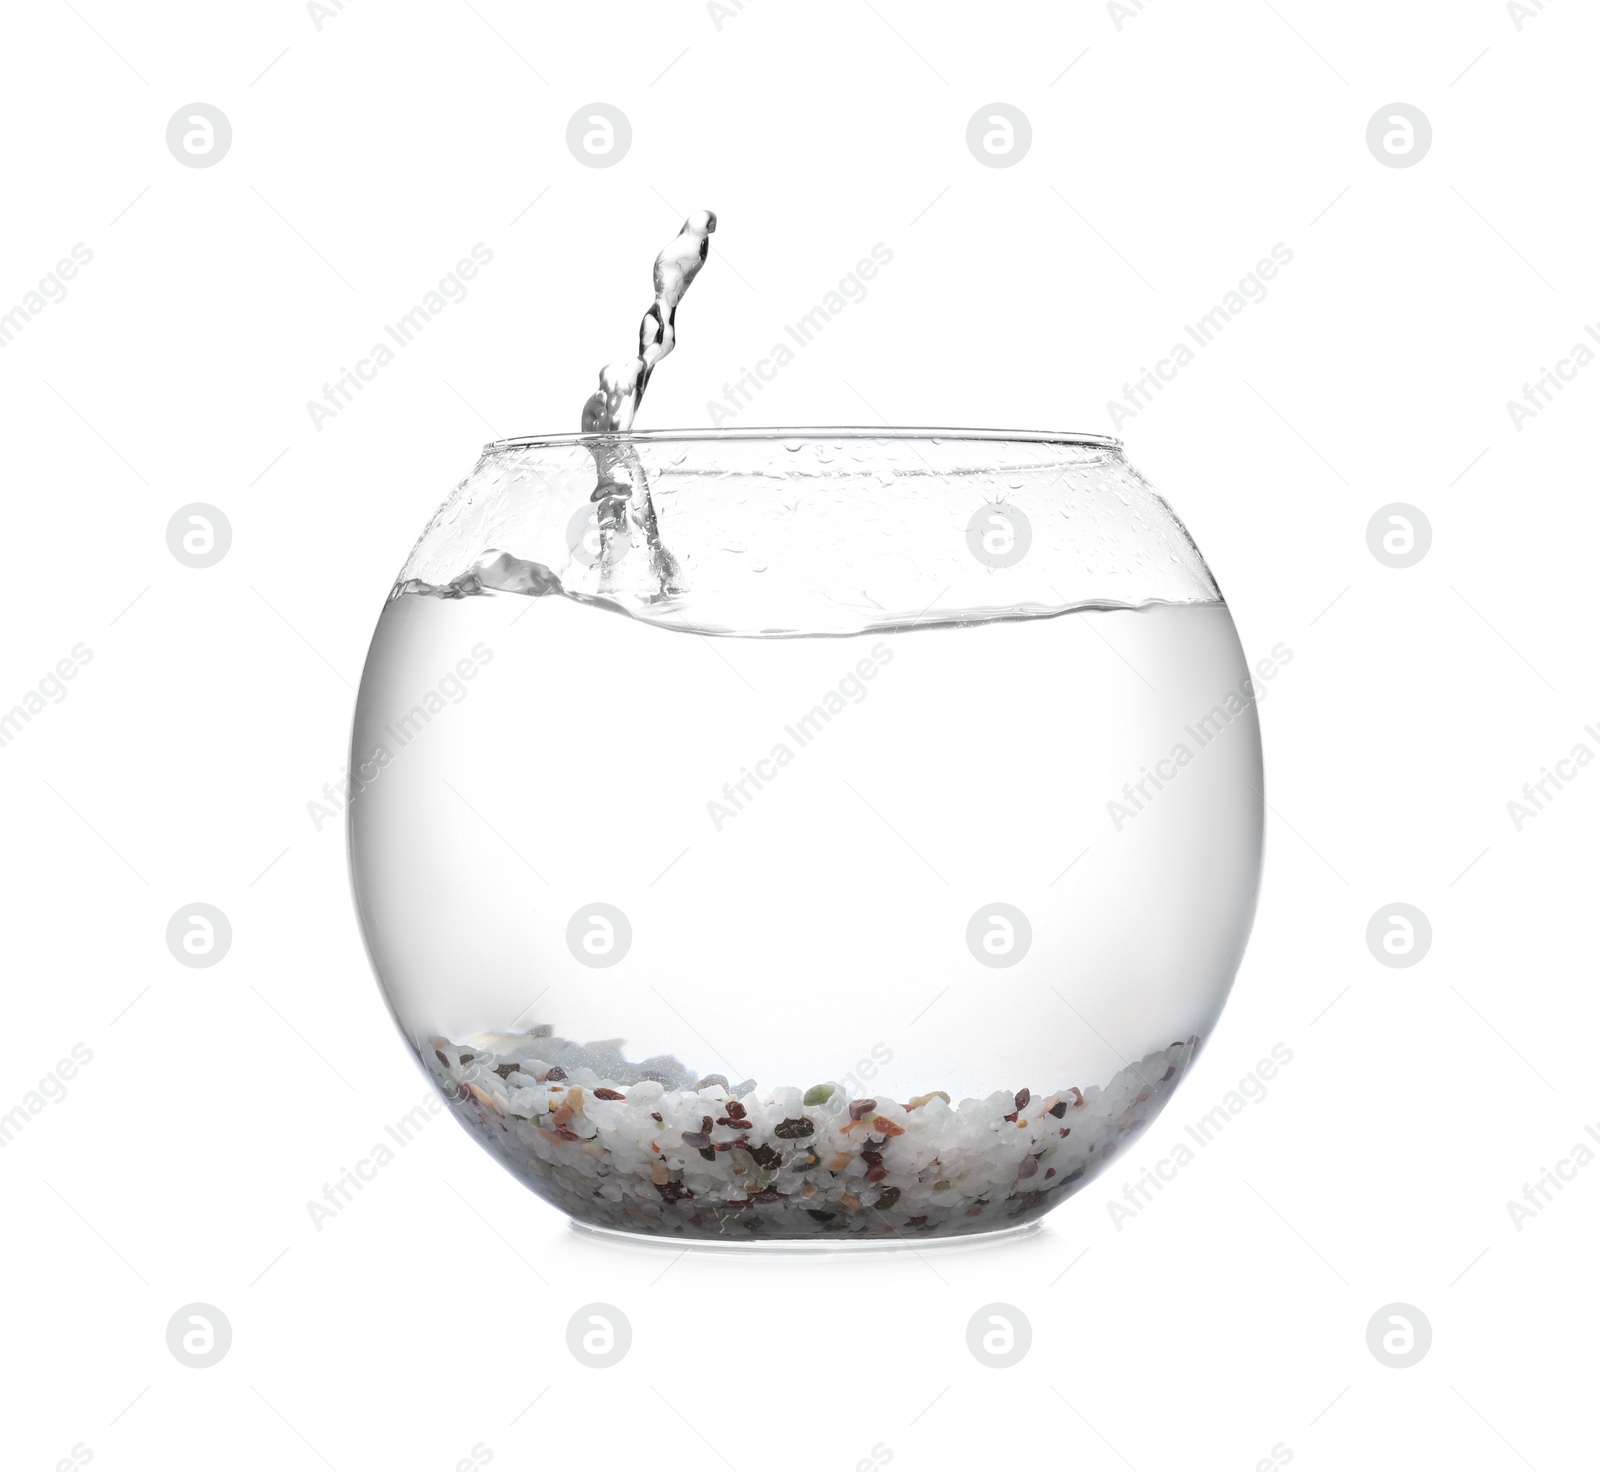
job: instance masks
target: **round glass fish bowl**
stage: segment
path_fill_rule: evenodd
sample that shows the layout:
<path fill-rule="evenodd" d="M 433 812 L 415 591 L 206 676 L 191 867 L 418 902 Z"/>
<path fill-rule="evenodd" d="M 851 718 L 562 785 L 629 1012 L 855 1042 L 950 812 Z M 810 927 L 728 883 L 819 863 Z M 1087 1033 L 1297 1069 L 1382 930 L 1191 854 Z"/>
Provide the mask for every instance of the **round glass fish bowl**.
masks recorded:
<path fill-rule="evenodd" d="M 401 1033 L 454 1114 L 508 1170 L 582 1225 L 678 1240 L 894 1242 L 1019 1230 L 1081 1188 L 1164 1107 L 1219 1015 L 1247 940 L 1257 894 L 1264 820 L 1255 686 L 1228 609 L 1185 527 L 1109 439 L 1041 433 L 829 429 L 557 436 L 494 443 L 424 531 L 380 616 L 361 684 L 353 734 L 349 836 L 354 892 L 369 955 Z"/>

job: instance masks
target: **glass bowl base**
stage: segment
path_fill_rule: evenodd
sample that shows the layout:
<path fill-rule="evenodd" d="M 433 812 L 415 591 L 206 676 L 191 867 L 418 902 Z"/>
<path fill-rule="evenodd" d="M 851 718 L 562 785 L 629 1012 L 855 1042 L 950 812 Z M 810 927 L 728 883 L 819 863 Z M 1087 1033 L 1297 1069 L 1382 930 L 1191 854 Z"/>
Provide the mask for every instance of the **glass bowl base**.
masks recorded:
<path fill-rule="evenodd" d="M 773 1238 L 705 1237 L 674 1236 L 595 1225 L 574 1219 L 568 1221 L 569 1229 L 583 1237 L 643 1247 L 654 1251 L 692 1249 L 699 1255 L 791 1254 L 817 1256 L 887 1252 L 920 1252 L 930 1249 L 945 1253 L 964 1248 L 984 1248 L 1027 1238 L 1039 1233 L 1044 1223 L 1038 1219 L 957 1235 L 933 1237 L 886 1233 L 882 1236 Z"/>

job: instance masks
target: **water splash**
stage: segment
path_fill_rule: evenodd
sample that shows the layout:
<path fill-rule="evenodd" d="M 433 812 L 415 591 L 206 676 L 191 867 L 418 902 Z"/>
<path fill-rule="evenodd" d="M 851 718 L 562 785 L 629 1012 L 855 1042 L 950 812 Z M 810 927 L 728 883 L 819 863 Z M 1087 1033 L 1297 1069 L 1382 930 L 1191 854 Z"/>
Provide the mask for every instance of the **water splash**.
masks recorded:
<path fill-rule="evenodd" d="M 585 434 L 612 435 L 629 432 L 654 369 L 676 346 L 676 313 L 680 301 L 708 258 L 709 236 L 716 228 L 716 214 L 702 210 L 689 215 L 677 236 L 660 251 L 652 267 L 655 299 L 641 321 L 637 356 L 610 364 L 601 369 L 598 389 L 584 404 L 580 425 Z M 654 599 L 679 593 L 677 563 L 661 544 L 646 475 L 631 444 L 604 440 L 591 447 L 597 470 L 597 485 L 590 499 L 597 504 L 602 592 L 614 592 L 621 555 L 613 556 L 613 548 L 627 546 L 626 518 L 642 533 Z"/>
<path fill-rule="evenodd" d="M 678 235 L 657 255 L 652 272 L 656 298 L 641 320 L 638 353 L 634 358 L 606 365 L 600 372 L 598 389 L 583 406 L 581 428 L 584 433 L 624 433 L 630 430 L 651 375 L 657 365 L 676 345 L 676 312 L 680 301 L 708 258 L 709 236 L 716 228 L 716 215 L 709 211 L 695 211 L 685 221 Z"/>
<path fill-rule="evenodd" d="M 600 370 L 598 390 L 584 403 L 581 420 L 582 433 L 596 437 L 587 447 L 596 464 L 596 484 L 589 500 L 595 504 L 600 540 L 597 589 L 588 593 L 568 588 L 550 567 L 491 547 L 469 569 L 443 586 L 412 579 L 397 586 L 395 593 L 422 592 L 453 599 L 488 591 L 504 591 L 539 596 L 561 594 L 614 607 L 655 605 L 683 594 L 677 562 L 662 545 L 645 469 L 627 436 L 655 368 L 676 346 L 676 314 L 680 301 L 708 258 L 709 236 L 716 228 L 716 214 L 702 210 L 689 215 L 678 234 L 659 253 L 652 268 L 655 298 L 641 321 L 637 356 L 609 364 Z M 646 557 L 627 556 L 634 540 L 628 528 L 637 527 Z"/>

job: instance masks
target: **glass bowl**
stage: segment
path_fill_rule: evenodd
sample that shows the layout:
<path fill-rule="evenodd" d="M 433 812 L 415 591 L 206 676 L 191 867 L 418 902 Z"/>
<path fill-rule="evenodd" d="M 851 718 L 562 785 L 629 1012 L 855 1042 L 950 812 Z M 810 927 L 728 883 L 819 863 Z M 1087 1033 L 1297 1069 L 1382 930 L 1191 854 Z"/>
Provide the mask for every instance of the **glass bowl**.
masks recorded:
<path fill-rule="evenodd" d="M 539 437 L 493 443 L 422 534 L 379 619 L 359 691 L 352 746 L 349 839 L 355 901 L 373 966 L 403 1036 L 458 1119 L 518 1178 L 582 1224 L 678 1240 L 893 1242 L 1015 1230 L 1072 1195 L 1162 1109 L 1218 1017 L 1247 939 L 1258 885 L 1264 814 L 1254 678 L 1207 565 L 1173 512 L 1106 438 L 980 431 L 807 429 Z"/>

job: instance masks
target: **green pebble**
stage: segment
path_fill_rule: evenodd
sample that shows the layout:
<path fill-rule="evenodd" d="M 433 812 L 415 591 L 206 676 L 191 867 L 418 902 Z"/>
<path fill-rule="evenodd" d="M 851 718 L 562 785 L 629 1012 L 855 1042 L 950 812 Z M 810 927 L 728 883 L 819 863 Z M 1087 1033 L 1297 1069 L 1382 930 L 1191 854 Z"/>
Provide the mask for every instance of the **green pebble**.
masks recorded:
<path fill-rule="evenodd" d="M 807 1106 L 816 1106 L 825 1103 L 832 1095 L 834 1091 L 834 1085 L 828 1083 L 814 1086 L 807 1091 L 803 1097 L 803 1103 Z"/>

